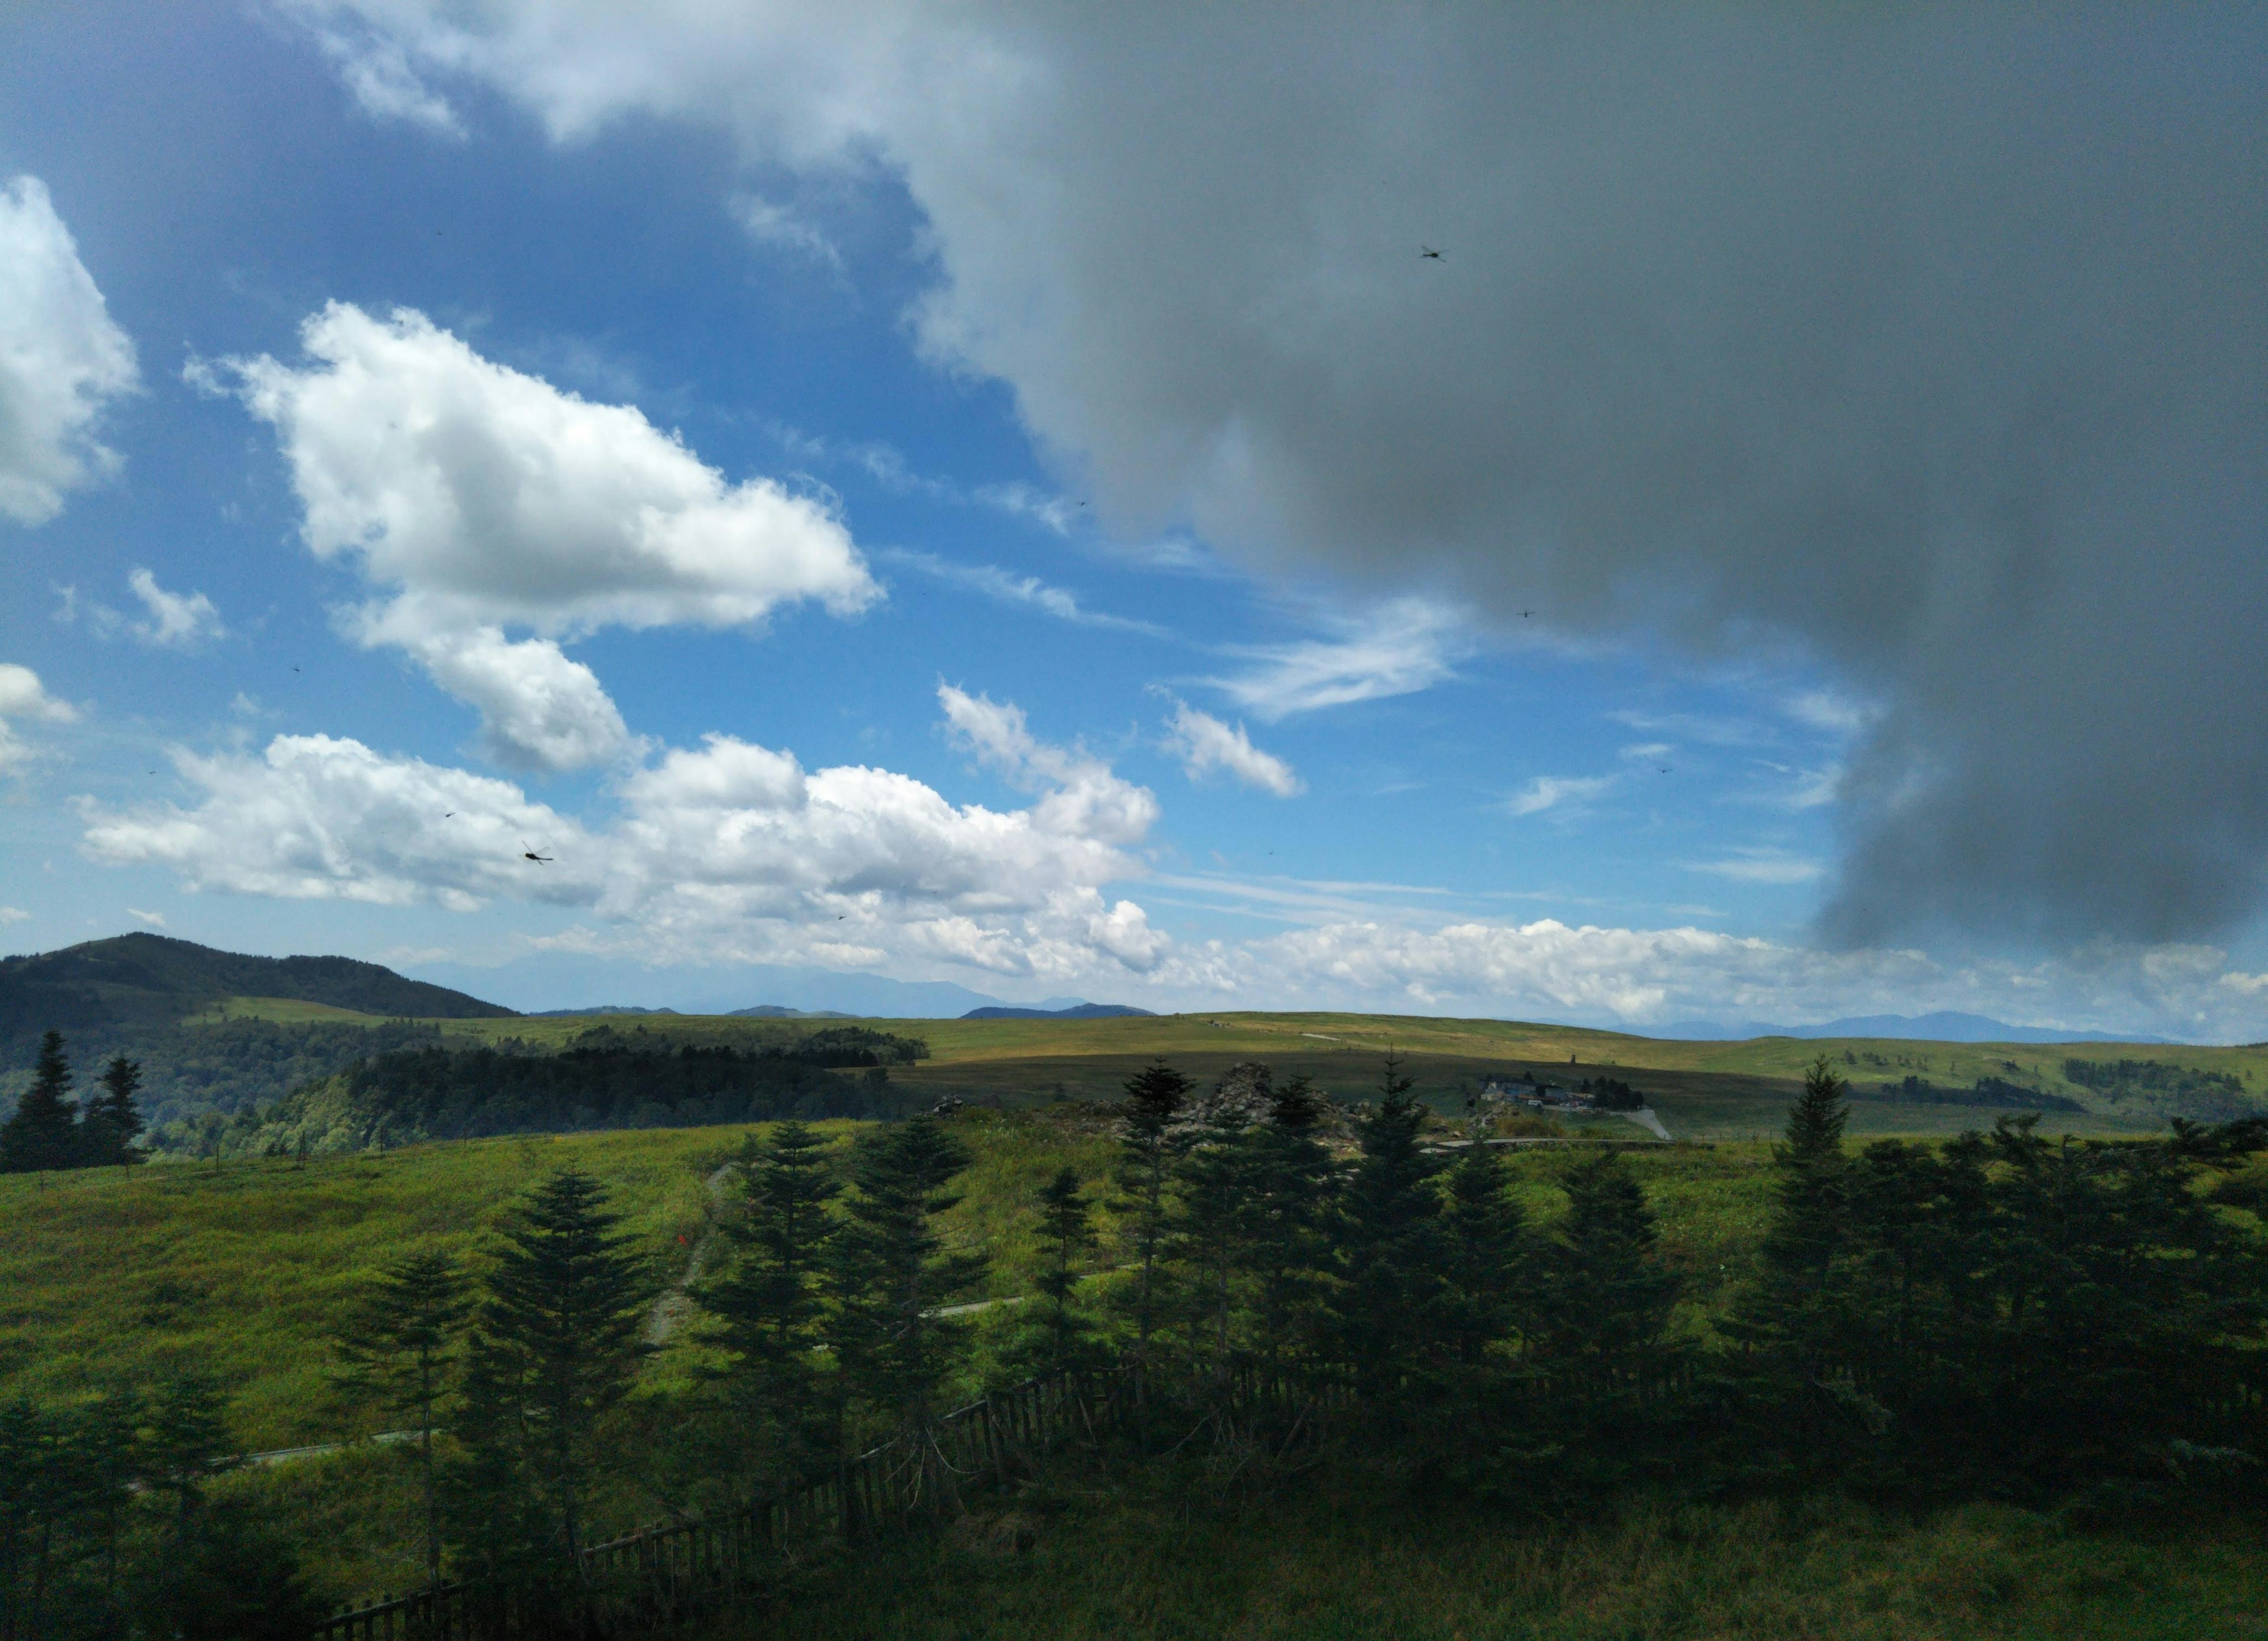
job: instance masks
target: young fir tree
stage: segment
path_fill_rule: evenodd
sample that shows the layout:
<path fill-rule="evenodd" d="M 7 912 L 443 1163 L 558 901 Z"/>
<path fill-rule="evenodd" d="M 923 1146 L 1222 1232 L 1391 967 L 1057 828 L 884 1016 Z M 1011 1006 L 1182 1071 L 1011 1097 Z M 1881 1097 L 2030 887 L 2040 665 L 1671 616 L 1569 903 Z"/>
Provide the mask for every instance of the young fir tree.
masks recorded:
<path fill-rule="evenodd" d="M 590 1176 L 571 1169 L 551 1175 L 522 1202 L 498 1254 L 480 1319 L 485 1345 L 505 1358 L 486 1369 L 498 1382 L 517 1384 L 528 1467 L 546 1511 L 556 1549 L 569 1568 L 577 1562 L 600 1420 L 628 1392 L 644 1351 L 641 1334 L 649 1285 L 606 1203 L 605 1188 Z"/>
<path fill-rule="evenodd" d="M 1081 1192 L 1077 1174 L 1065 1167 L 1039 1193 L 1040 1233 L 1043 1265 L 1035 1283 L 1046 1304 L 1042 1320 L 1046 1368 L 1058 1372 L 1084 1365 L 1089 1353 L 1089 1327 L 1071 1302 L 1081 1274 L 1078 1266 L 1094 1247 L 1090 1200 Z"/>
<path fill-rule="evenodd" d="M 799 1122 L 784 1122 L 762 1144 L 752 1138 L 740 1159 L 746 1212 L 725 1228 L 740 1255 L 718 1278 L 699 1289 L 695 1298 L 716 1322 L 708 1336 L 731 1360 L 725 1381 L 760 1468 L 784 1480 L 808 1469 L 823 1453 L 821 1372 L 814 1351 L 821 1342 L 821 1284 L 836 1226 L 828 1205 L 841 1191 L 821 1137 Z"/>
<path fill-rule="evenodd" d="M 1137 1272 L 1127 1298 L 1134 1332 L 1132 1353 L 1138 1408 L 1146 1410 L 1148 1374 L 1153 1336 L 1165 1317 L 1166 1273 L 1164 1263 L 1173 1204 L 1173 1165 L 1181 1148 L 1171 1126 L 1187 1103 L 1190 1085 L 1187 1078 L 1159 1058 L 1125 1084 L 1119 1152 L 1114 1176 L 1122 1196 L 1112 1204 L 1124 1218 Z"/>
<path fill-rule="evenodd" d="M 100 1093 L 87 1102 L 79 1122 L 80 1144 L 86 1166 L 133 1166 L 147 1160 L 143 1152 L 133 1144 L 145 1126 L 136 1100 L 143 1078 L 139 1063 L 122 1055 L 114 1056 L 106 1068 L 99 1083 Z"/>
<path fill-rule="evenodd" d="M 920 1116 L 881 1130 L 856 1146 L 850 1169 L 853 1187 L 830 1259 L 831 1290 L 836 1302 L 829 1331 L 846 1388 L 887 1421 L 908 1434 L 925 1431 L 937 1417 L 936 1398 L 958 1355 L 964 1330 L 958 1323 L 930 1313 L 981 1278 L 986 1263 L 981 1255 L 947 1251 L 933 1221 L 959 1200 L 944 1188 L 971 1160 L 968 1149 L 934 1118 Z"/>
<path fill-rule="evenodd" d="M 1506 1174 L 1500 1153 L 1476 1142 L 1467 1148 L 1447 1176 L 1447 1200 L 1441 1224 L 1444 1287 L 1441 1308 L 1442 1340 L 1446 1355 L 1470 1390 L 1488 1363 L 1490 1347 L 1526 1329 L 1535 1282 L 1535 1249 L 1530 1247 L 1524 1214 L 1506 1192 Z"/>
<path fill-rule="evenodd" d="M 1267 1121 L 1249 1136 L 1239 1241 L 1252 1277 L 1252 1349 L 1263 1373 L 1273 1385 L 1311 1373 L 1320 1353 L 1329 1281 L 1330 1229 L 1336 1185 L 1331 1157 L 1318 1137 L 1324 1109 L 1307 1077 L 1296 1076 L 1273 1092 Z"/>
<path fill-rule="evenodd" d="M 141 1478 L 151 1490 L 173 1496 L 176 1540 L 186 1538 L 191 1516 L 202 1503 L 206 1483 L 232 1465 L 236 1451 L 227 1436 L 225 1397 L 208 1378 L 197 1373 L 173 1375 L 159 1384 L 144 1405 L 140 1436 Z"/>
<path fill-rule="evenodd" d="M 1251 1134 L 1231 1118 L 1208 1122 L 1192 1136 L 1174 1162 L 1174 1179 L 1179 1211 L 1169 1240 L 1170 1256 L 1182 1280 L 1181 1311 L 1188 1363 L 1218 1403 L 1230 1390 L 1235 1345 L 1234 1329 L 1240 1309 L 1239 1279 L 1245 1267 Z"/>
<path fill-rule="evenodd" d="M 372 1395 L 389 1416 L 413 1420 L 418 1439 L 425 1520 L 427 1572 L 431 1586 L 438 1587 L 441 1573 L 441 1540 L 434 1437 L 472 1306 L 466 1276 L 453 1258 L 435 1252 L 405 1256 L 387 1266 L 360 1298 L 336 1340 L 349 1381 Z"/>
<path fill-rule="evenodd" d="M 1440 1274 L 1440 1201 L 1432 1184 L 1437 1167 L 1418 1144 L 1425 1108 L 1410 1096 L 1414 1080 L 1401 1074 L 1400 1062 L 1389 1054 L 1384 1071 L 1380 1100 L 1358 1123 L 1360 1156 L 1347 1182 L 1342 1225 L 1344 1277 L 1336 1304 L 1339 1344 L 1358 1390 L 1376 1417 L 1393 1424 L 1401 1417 L 1407 1393 L 1422 1389 L 1435 1355 Z"/>
<path fill-rule="evenodd" d="M 1611 1394 L 1653 1359 L 1682 1283 L 1660 1260 L 1657 1224 L 1641 1186 L 1611 1150 L 1571 1170 L 1562 1181 L 1570 1205 L 1550 1268 L 1541 1322 L 1542 1343 L 1554 1370 L 1572 1370 L 1594 1391 Z"/>
<path fill-rule="evenodd" d="M 1849 1115 L 1845 1084 L 1824 1053 L 1808 1068 L 1803 1090 L 1790 1108 L 1783 1142 L 1774 1148 L 1775 1210 L 1762 1245 L 1758 1280 L 1728 1323 L 1728 1333 L 1806 1380 L 1817 1378 L 1830 1328 L 1829 1285 L 1835 1262 L 1847 1235 L 1849 1164 L 1842 1143 Z"/>
<path fill-rule="evenodd" d="M 0 1129 L 0 1173 L 35 1172 L 71 1168 L 82 1161 L 80 1142 L 69 1095 L 73 1078 L 60 1033 L 50 1029 L 44 1034 L 38 1056 L 33 1085 L 19 1100 L 16 1110 Z"/>

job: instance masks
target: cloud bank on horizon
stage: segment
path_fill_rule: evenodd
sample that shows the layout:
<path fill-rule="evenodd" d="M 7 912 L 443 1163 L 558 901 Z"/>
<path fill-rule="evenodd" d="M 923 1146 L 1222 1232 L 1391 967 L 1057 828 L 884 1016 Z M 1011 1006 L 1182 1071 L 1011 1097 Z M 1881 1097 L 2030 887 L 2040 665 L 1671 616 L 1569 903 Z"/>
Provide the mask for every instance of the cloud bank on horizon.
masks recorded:
<path fill-rule="evenodd" d="M 1042 4 L 740 7 L 695 0 L 642 10 L 534 0 L 465 11 L 418 0 L 290 0 L 383 94 L 364 101 L 381 115 L 485 86 L 526 108 L 567 144 L 639 114 L 728 130 L 752 164 L 903 186 L 929 224 L 944 275 L 917 313 L 930 350 L 1009 383 L 1027 423 L 1128 532 L 1182 521 L 1253 565 L 1429 585 L 1506 622 L 1534 609 L 1562 631 L 1676 644 L 1705 659 L 1777 644 L 1814 655 L 1880 709 L 1841 783 L 1849 845 L 1822 925 L 1831 939 L 1863 943 L 1937 928 L 2160 941 L 2223 931 L 2258 907 L 2268 843 L 2268 742 L 2245 732 L 2268 706 L 2268 653 L 2251 629 L 2268 592 L 2268 191 L 2259 188 L 2268 16 L 2238 5 L 1822 11 L 1727 8 L 1646 16 L 1549 5 L 1453 4 L 1384 28 L 1362 7 L 1121 10 Z"/>

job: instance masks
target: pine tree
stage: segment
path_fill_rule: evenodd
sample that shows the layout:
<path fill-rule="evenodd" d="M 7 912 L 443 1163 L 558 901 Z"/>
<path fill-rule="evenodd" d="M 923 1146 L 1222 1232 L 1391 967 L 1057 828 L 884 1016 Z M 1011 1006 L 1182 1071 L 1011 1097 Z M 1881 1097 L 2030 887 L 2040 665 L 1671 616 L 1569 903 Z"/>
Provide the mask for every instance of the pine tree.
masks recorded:
<path fill-rule="evenodd" d="M 35 1172 L 71 1168 L 81 1162 L 80 1145 L 69 1093 L 74 1081 L 60 1033 L 51 1029 L 44 1034 L 37 1060 L 33 1085 L 19 1100 L 16 1110 L 0 1129 L 0 1173 Z"/>
<path fill-rule="evenodd" d="M 600 1421 L 627 1394 L 644 1351 L 640 1338 L 649 1284 L 606 1204 L 604 1187 L 580 1171 L 563 1170 L 539 1185 L 519 1206 L 490 1277 L 480 1323 L 488 1346 L 510 1358 L 491 1369 L 497 1381 L 517 1383 L 529 1457 L 563 1564 L 573 1567 L 581 1548 L 581 1526 Z"/>
<path fill-rule="evenodd" d="M 1609 1151 L 1570 1171 L 1562 1181 L 1571 1203 L 1550 1266 L 1540 1325 L 1544 1352 L 1557 1370 L 1573 1369 L 1597 1392 L 1610 1393 L 1650 1363 L 1681 1288 L 1680 1277 L 1660 1262 L 1657 1223 L 1642 1188 L 1616 1152 Z"/>
<path fill-rule="evenodd" d="M 1399 1421 L 1404 1392 L 1418 1388 L 1432 1365 L 1438 1331 L 1437 1297 L 1440 1288 L 1440 1199 L 1431 1185 L 1437 1168 L 1418 1145 L 1425 1109 L 1410 1096 L 1414 1080 L 1401 1074 L 1399 1060 L 1389 1054 L 1384 1069 L 1381 1100 L 1358 1123 L 1360 1158 L 1347 1183 L 1344 1223 L 1344 1284 L 1336 1299 L 1340 1344 L 1359 1394 L 1389 1424 Z"/>
<path fill-rule="evenodd" d="M 717 1322 L 708 1337 L 729 1356 L 726 1387 L 744 1416 L 745 1437 L 761 1448 L 760 1463 L 785 1477 L 808 1468 L 820 1453 L 821 1372 L 815 1361 L 823 1301 L 821 1284 L 835 1229 L 827 1206 L 840 1192 L 822 1137 L 798 1122 L 780 1122 L 764 1143 L 751 1139 L 740 1158 L 746 1212 L 725 1227 L 740 1256 L 719 1278 L 697 1291 L 696 1299 Z"/>
<path fill-rule="evenodd" d="M 1115 1181 L 1123 1195 L 1112 1204 L 1124 1219 L 1137 1271 L 1129 1299 L 1134 1336 L 1132 1350 L 1138 1410 L 1145 1424 L 1152 1337 L 1164 1318 L 1167 1273 L 1164 1265 L 1173 1202 L 1171 1186 L 1174 1162 L 1182 1148 L 1171 1127 L 1187 1103 L 1191 1083 L 1160 1058 L 1126 1082 Z"/>
<path fill-rule="evenodd" d="M 1230 1389 L 1234 1346 L 1233 1329 L 1239 1309 L 1238 1280 L 1245 1263 L 1252 1147 L 1249 1132 L 1227 1119 L 1206 1122 L 1176 1159 L 1173 1175 L 1180 1209 L 1168 1244 L 1172 1261 L 1183 1279 L 1182 1314 L 1189 1365 L 1199 1372 L 1217 1402 Z"/>
<path fill-rule="evenodd" d="M 1441 1226 L 1444 1250 L 1443 1341 L 1447 1354 L 1469 1384 L 1486 1362 L 1490 1347 L 1524 1328 L 1535 1286 L 1534 1256 L 1523 1213 L 1506 1192 L 1506 1173 L 1499 1153 L 1476 1142 L 1467 1148 L 1447 1178 L 1447 1203 Z"/>
<path fill-rule="evenodd" d="M 466 1276 L 456 1262 L 442 1253 L 406 1255 L 386 1267 L 361 1298 L 336 1340 L 350 1382 L 372 1394 L 388 1413 L 416 1421 L 426 1519 L 426 1559 L 430 1585 L 439 1586 L 441 1549 L 434 1440 L 439 1412 L 472 1306 Z"/>
<path fill-rule="evenodd" d="M 232 1464 L 236 1451 L 226 1435 L 225 1398 L 210 1379 L 195 1372 L 170 1376 L 158 1386 L 144 1407 L 140 1447 L 143 1480 L 151 1490 L 169 1494 L 173 1498 L 177 1539 L 186 1536 L 190 1517 L 202 1502 L 204 1484 Z"/>
<path fill-rule="evenodd" d="M 1774 1149 L 1776 1211 L 1762 1245 L 1757 1284 L 1738 1308 L 1727 1328 L 1736 1339 L 1784 1359 L 1783 1366 L 1807 1380 L 1817 1378 L 1830 1325 L 1828 1288 L 1835 1261 L 1847 1238 L 1849 1168 L 1842 1141 L 1849 1115 L 1845 1084 L 1824 1053 L 1808 1070 L 1803 1090 L 1790 1108 L 1783 1142 Z"/>
<path fill-rule="evenodd" d="M 933 1221 L 959 1200 L 944 1188 L 971 1160 L 967 1148 L 936 1120 L 924 1115 L 884 1130 L 857 1145 L 851 1162 L 852 1193 L 829 1261 L 833 1298 L 832 1338 L 847 1387 L 903 1432 L 925 1432 L 937 1417 L 936 1398 L 959 1353 L 964 1328 L 931 1312 L 980 1279 L 986 1264 L 982 1255 L 947 1251 Z"/>
<path fill-rule="evenodd" d="M 1336 1205 L 1336 1182 L 1331 1157 L 1317 1136 L 1324 1110 L 1307 1077 L 1297 1075 L 1273 1092 L 1268 1120 L 1250 1136 L 1240 1240 L 1253 1278 L 1252 1347 L 1263 1372 L 1273 1383 L 1312 1370 L 1322 1346 L 1321 1334 L 1329 1288 L 1330 1219 Z"/>
<path fill-rule="evenodd" d="M 1081 1192 L 1077 1174 L 1065 1167 L 1039 1193 L 1040 1232 L 1044 1262 L 1035 1284 L 1047 1305 L 1045 1316 L 1047 1365 L 1057 1372 L 1079 1365 L 1086 1359 L 1087 1325 L 1071 1303 L 1080 1276 L 1077 1265 L 1094 1247 L 1090 1200 Z"/>
<path fill-rule="evenodd" d="M 136 1102 L 143 1075 L 139 1063 L 122 1055 L 112 1058 L 100 1080 L 101 1093 L 89 1101 L 79 1121 L 80 1146 L 86 1166 L 135 1166 L 147 1160 L 144 1152 L 132 1143 L 146 1127 Z"/>

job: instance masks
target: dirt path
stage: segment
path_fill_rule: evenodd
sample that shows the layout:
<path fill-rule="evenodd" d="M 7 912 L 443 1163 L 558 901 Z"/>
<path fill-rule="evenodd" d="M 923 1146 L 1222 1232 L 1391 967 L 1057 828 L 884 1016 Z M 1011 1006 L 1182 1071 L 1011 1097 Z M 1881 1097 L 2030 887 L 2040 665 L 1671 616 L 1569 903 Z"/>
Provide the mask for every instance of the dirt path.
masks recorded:
<path fill-rule="evenodd" d="M 699 1277 L 718 1233 L 713 1218 L 692 1249 L 684 1272 L 674 1284 L 655 1300 L 649 1315 L 644 1334 L 644 1343 L 654 1348 L 666 1344 L 696 1307 L 687 1289 Z M 720 1166 L 708 1177 L 707 1185 L 712 1200 L 720 1199 L 725 1184 L 736 1165 L 728 1163 Z"/>

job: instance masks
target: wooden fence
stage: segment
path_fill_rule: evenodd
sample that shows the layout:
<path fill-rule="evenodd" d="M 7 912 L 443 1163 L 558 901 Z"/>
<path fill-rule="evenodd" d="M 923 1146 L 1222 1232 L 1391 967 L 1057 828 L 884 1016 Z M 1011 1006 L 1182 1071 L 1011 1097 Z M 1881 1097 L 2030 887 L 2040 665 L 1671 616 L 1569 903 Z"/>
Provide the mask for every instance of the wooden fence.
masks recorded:
<path fill-rule="evenodd" d="M 1069 1438 L 1094 1438 L 1124 1417 L 1127 1371 L 1048 1373 L 986 1397 L 882 1445 L 786 1494 L 760 1500 L 718 1519 L 659 1523 L 585 1549 L 580 1556 L 589 1628 L 601 1635 L 636 1634 L 688 1618 L 764 1586 L 792 1544 L 829 1534 L 856 1540 L 881 1526 L 953 1509 L 963 1492 L 1027 1475 L 1039 1454 Z M 341 1612 L 315 1629 L 313 1641 L 498 1641 L 482 1623 L 475 1588 L 458 1583 Z"/>

